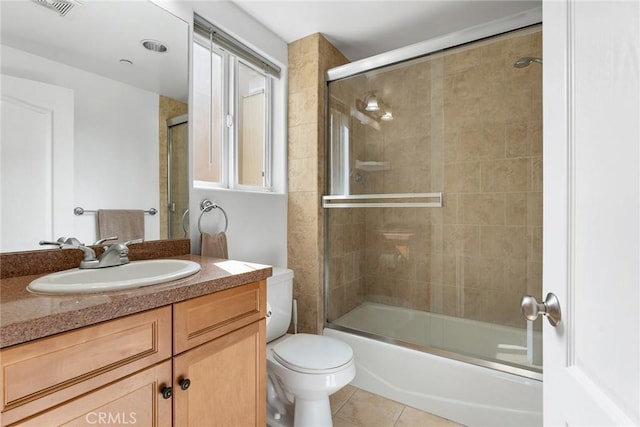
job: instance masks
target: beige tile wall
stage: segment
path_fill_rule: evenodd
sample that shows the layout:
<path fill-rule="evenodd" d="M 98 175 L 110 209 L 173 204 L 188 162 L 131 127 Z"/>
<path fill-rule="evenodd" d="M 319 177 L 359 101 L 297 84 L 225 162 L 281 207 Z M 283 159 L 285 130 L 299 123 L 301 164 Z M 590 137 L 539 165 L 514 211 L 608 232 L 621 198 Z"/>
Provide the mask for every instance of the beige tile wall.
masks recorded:
<path fill-rule="evenodd" d="M 328 69 L 348 62 L 346 58 L 320 34 L 314 34 L 289 44 L 289 58 L 288 144 L 288 267 L 294 270 L 294 297 L 298 302 L 298 331 L 303 332 L 320 333 L 324 323 L 323 263 L 324 259 L 324 229 L 320 198 L 324 191 L 324 73 Z"/>
<path fill-rule="evenodd" d="M 380 132 L 356 120 L 351 121 L 352 169 L 356 160 L 390 161 L 390 171 L 360 172 L 361 182 L 351 182 L 352 193 L 444 192 L 444 206 L 440 209 L 407 208 L 397 209 L 334 210 L 330 214 L 330 319 L 338 316 L 364 300 L 396 305 L 501 324 L 524 327 L 525 323 L 519 311 L 519 299 L 525 294 L 541 295 L 542 215 L 542 110 L 541 68 L 537 63 L 525 69 L 514 69 L 512 63 L 521 56 L 541 56 L 541 31 L 540 27 L 474 44 L 401 66 L 396 66 L 332 84 L 331 93 L 348 105 L 354 104 L 353 95 L 362 98 L 373 89 L 392 106 L 395 119 L 391 123 L 380 122 Z"/>
<path fill-rule="evenodd" d="M 432 217 L 430 311 L 523 328 L 526 324 L 519 311 L 519 300 L 526 294 L 541 295 L 542 177 L 542 68 L 537 64 L 524 69 L 515 69 L 512 64 L 521 56 L 542 56 L 542 29 L 538 28 L 501 37 L 452 52 L 438 59 L 443 70 L 443 156 L 442 163 L 446 207 Z"/>

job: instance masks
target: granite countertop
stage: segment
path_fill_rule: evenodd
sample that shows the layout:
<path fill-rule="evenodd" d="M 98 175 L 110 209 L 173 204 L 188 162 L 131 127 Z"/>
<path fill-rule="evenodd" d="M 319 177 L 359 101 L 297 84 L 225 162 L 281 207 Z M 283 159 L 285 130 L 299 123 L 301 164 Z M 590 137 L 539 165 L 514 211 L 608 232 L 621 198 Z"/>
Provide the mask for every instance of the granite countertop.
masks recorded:
<path fill-rule="evenodd" d="M 31 281 L 44 274 L 15 277 L 2 279 L 0 290 L 0 348 L 6 347 L 66 331 L 159 307 L 267 278 L 271 276 L 272 270 L 270 266 L 245 262 L 202 257 L 194 255 L 180 255 L 171 258 L 190 260 L 201 264 L 200 272 L 185 278 L 162 284 L 120 291 L 84 294 L 73 294 L 58 296 L 33 294 L 25 289 Z"/>

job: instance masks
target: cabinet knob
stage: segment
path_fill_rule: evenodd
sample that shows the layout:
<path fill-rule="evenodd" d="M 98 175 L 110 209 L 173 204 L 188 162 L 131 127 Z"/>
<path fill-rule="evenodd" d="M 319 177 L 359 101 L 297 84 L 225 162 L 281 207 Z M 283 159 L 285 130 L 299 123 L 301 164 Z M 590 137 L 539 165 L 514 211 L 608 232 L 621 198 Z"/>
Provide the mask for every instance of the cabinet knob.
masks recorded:
<path fill-rule="evenodd" d="M 183 378 L 179 380 L 179 385 L 182 390 L 187 390 L 189 387 L 191 383 L 191 381 L 187 378 Z"/>
<path fill-rule="evenodd" d="M 164 386 L 160 391 L 163 398 L 166 399 L 170 399 L 172 396 L 173 392 L 172 387 L 168 386 Z"/>

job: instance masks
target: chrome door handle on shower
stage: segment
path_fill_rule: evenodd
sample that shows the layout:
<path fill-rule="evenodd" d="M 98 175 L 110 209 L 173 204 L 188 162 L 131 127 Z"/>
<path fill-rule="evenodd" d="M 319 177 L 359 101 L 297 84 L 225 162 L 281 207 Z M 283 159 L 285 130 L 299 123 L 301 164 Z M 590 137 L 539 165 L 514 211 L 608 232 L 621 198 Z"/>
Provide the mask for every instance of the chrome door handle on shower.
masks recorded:
<path fill-rule="evenodd" d="M 561 317 L 561 313 L 559 301 L 553 293 L 548 293 L 544 302 L 538 303 L 535 297 L 528 295 L 524 296 L 521 301 L 521 311 L 525 318 L 532 321 L 536 319 L 541 314 L 547 317 L 550 324 L 555 327 L 560 323 Z"/>

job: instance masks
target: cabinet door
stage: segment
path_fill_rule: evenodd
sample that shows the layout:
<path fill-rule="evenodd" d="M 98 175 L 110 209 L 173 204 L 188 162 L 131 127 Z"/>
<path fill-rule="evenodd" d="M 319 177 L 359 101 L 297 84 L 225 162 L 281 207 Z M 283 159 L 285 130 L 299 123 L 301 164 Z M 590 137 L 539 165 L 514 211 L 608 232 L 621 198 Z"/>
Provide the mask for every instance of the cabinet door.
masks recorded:
<path fill-rule="evenodd" d="M 55 408 L 16 424 L 23 427 L 62 426 L 113 425 L 134 425 L 154 427 L 170 427 L 172 423 L 172 414 L 171 399 L 164 399 L 160 391 L 164 386 L 171 384 L 171 360 L 162 363 L 110 384 L 104 387 L 65 403 Z"/>
<path fill-rule="evenodd" d="M 175 425 L 183 427 L 217 426 L 244 427 L 266 425 L 266 365 L 265 320 L 263 319 L 174 357 L 174 413 Z M 190 385 L 185 391 L 179 387 L 182 379 L 190 379 Z"/>

